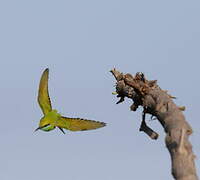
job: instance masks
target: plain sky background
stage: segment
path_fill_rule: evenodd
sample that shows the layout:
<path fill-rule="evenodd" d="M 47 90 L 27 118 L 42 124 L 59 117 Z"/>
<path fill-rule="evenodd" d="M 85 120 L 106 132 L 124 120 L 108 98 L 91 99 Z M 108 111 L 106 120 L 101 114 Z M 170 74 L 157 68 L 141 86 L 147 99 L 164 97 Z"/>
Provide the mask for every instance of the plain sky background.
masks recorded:
<path fill-rule="evenodd" d="M 0 180 L 120 180 L 173 179 L 170 173 L 171 166 L 169 153 L 165 147 L 164 140 L 165 135 L 161 126 L 157 121 L 146 121 L 150 126 L 161 135 L 158 140 L 154 141 L 144 134 L 138 131 L 141 120 L 141 108 L 136 112 L 129 111 L 131 100 L 127 99 L 123 104 L 115 105 L 118 99 L 111 94 L 114 89 L 115 80 L 108 71 L 114 67 L 125 73 L 144 72 L 148 79 L 157 79 L 160 86 L 178 99 L 174 101 L 179 105 L 186 105 L 185 117 L 193 128 L 194 132 L 190 138 L 196 157 L 197 172 L 200 172 L 200 120 L 199 116 L 200 98 L 200 1 L 172 0 L 165 1 L 159 0 L 138 0 L 134 1 L 104 0 L 99 1 L 91 0 L 56 1 L 46 0 L 23 1 L 3 0 L 0 3 L 0 108 L 1 114 L 0 137 Z M 53 106 L 61 113 L 66 116 L 79 117 L 107 122 L 106 128 L 84 132 L 68 132 L 64 135 L 58 130 L 47 133 L 41 131 L 33 132 L 37 127 L 42 114 L 37 102 L 37 94 L 39 82 L 43 69 L 50 67 L 49 90 Z"/>

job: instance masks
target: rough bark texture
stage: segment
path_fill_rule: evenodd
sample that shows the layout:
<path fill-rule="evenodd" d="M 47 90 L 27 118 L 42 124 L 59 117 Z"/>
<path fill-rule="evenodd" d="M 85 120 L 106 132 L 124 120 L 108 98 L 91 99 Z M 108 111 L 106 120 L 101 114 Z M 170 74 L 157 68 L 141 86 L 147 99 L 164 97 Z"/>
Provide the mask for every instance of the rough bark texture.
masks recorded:
<path fill-rule="evenodd" d="M 159 121 L 163 127 L 166 133 L 166 137 L 165 140 L 166 146 L 169 151 L 171 157 L 172 169 L 172 173 L 173 177 L 177 180 L 198 180 L 196 172 L 195 165 L 194 161 L 195 157 L 192 150 L 192 146 L 188 139 L 192 133 L 192 129 L 186 120 L 182 112 L 186 108 L 176 106 L 172 99 L 175 98 L 170 95 L 159 87 L 156 80 L 147 80 L 142 73 L 136 73 L 135 77 L 130 74 L 123 74 L 115 69 L 111 70 L 111 72 L 114 76 L 117 81 L 116 86 L 116 94 L 120 99 L 116 104 L 123 102 L 126 97 L 133 99 L 133 103 L 130 107 L 132 111 L 136 111 L 139 106 L 143 107 L 142 123 L 141 124 L 140 130 L 146 133 L 149 137 L 153 139 L 157 139 L 158 135 L 155 131 L 148 127 L 145 121 L 145 114 L 149 113 Z"/>

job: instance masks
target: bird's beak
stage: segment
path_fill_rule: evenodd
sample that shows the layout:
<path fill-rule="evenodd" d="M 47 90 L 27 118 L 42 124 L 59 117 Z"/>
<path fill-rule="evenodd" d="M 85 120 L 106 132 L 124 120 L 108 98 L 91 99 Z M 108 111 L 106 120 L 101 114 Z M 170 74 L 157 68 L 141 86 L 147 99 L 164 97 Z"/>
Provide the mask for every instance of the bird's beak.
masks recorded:
<path fill-rule="evenodd" d="M 37 129 L 36 128 L 34 132 L 38 131 L 38 130 L 42 128 L 40 127 L 37 128 Z"/>

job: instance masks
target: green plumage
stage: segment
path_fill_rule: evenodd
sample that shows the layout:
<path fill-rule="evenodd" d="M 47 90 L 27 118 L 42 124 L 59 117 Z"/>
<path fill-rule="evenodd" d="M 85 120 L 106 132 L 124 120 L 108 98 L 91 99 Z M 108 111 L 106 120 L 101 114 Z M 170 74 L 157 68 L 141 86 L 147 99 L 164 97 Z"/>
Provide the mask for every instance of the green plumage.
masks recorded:
<path fill-rule="evenodd" d="M 105 126 L 106 125 L 105 123 L 91 120 L 82 119 L 78 118 L 74 118 L 64 117 L 57 113 L 57 110 L 52 110 L 51 101 L 49 96 L 48 87 L 48 83 L 49 69 L 46 69 L 43 73 L 41 78 L 39 87 L 38 96 L 38 102 L 41 108 L 44 115 L 41 119 L 39 123 L 39 127 L 36 130 L 50 131 L 56 128 L 57 126 L 64 134 L 63 128 L 69 130 L 73 131 L 77 131 L 90 130 L 100 128 Z"/>

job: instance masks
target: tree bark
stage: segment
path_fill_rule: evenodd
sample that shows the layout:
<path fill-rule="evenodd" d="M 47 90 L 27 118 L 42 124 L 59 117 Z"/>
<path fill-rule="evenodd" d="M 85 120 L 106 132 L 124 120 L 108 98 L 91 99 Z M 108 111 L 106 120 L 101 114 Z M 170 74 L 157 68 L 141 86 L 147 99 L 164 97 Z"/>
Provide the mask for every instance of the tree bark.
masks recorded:
<path fill-rule="evenodd" d="M 111 70 L 111 72 L 114 76 L 117 82 L 116 85 L 116 94 L 120 99 L 116 104 L 123 102 L 126 97 L 133 99 L 133 103 L 130 107 L 132 111 L 136 111 L 139 106 L 143 106 L 142 122 L 140 127 L 140 131 L 142 131 L 148 135 L 151 138 L 156 140 L 158 138 L 158 134 L 155 131 L 148 127 L 145 121 L 145 115 L 146 113 L 150 114 L 158 120 L 161 124 L 165 131 L 166 135 L 165 141 L 166 145 L 171 157 L 171 162 L 172 166 L 171 171 L 174 179 L 179 180 L 198 180 L 194 161 L 195 157 L 192 150 L 192 146 L 188 139 L 192 133 L 192 129 L 186 120 L 182 112 L 186 108 L 182 107 L 179 107 L 174 103 L 172 99 L 175 98 L 167 93 L 167 91 L 162 90 L 157 84 L 157 80 L 147 80 L 143 73 L 136 73 L 135 77 L 130 74 L 124 74 L 120 72 L 115 69 Z"/>

